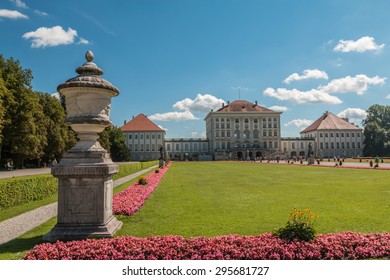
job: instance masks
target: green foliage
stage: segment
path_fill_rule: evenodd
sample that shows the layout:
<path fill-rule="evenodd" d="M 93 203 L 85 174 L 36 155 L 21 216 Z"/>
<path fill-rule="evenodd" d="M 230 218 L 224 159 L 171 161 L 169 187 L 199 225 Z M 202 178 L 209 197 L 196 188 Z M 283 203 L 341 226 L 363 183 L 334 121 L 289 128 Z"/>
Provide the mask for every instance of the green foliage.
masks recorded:
<path fill-rule="evenodd" d="M 64 124 L 65 116 L 65 112 L 60 102 L 49 94 L 45 93 L 36 92 L 31 89 L 31 84 L 33 76 L 31 70 L 22 68 L 18 61 L 12 58 L 6 59 L 0 55 L 0 151 L 2 159 L 12 159 L 17 168 L 23 167 L 25 160 L 35 160 L 37 166 L 41 160 L 46 161 L 53 158 L 60 159 L 65 151 L 75 144 L 75 134 Z"/>
<path fill-rule="evenodd" d="M 116 127 L 110 126 L 105 129 L 99 136 L 98 142 L 103 146 L 107 151 L 111 153 L 111 157 L 113 161 L 118 162 L 130 161 L 131 155 L 129 150 L 125 143 L 125 137 L 120 129 Z"/>
<path fill-rule="evenodd" d="M 148 184 L 147 180 L 145 176 L 140 176 L 138 179 L 138 184 L 143 185 L 147 185 Z"/>
<path fill-rule="evenodd" d="M 364 155 L 368 156 L 385 155 L 390 155 L 390 105 L 372 105 L 367 111 L 367 117 L 363 120 L 364 128 Z"/>
<path fill-rule="evenodd" d="M 125 164 L 119 164 L 119 172 L 113 176 L 113 179 L 116 180 L 123 177 L 128 175 L 139 171 L 155 165 L 158 164 L 158 161 L 150 161 L 146 162 L 137 162 Z"/>
<path fill-rule="evenodd" d="M 16 178 L 4 179 L 0 180 L 0 209 L 6 209 L 15 206 L 20 205 L 27 202 L 32 201 L 40 200 L 56 193 L 57 191 L 58 180 L 50 175 L 42 175 L 38 176 L 29 176 Z"/>
<path fill-rule="evenodd" d="M 315 235 L 314 222 L 318 215 L 312 213 L 310 209 L 305 209 L 305 211 L 301 211 L 293 207 L 293 213 L 289 213 L 290 219 L 284 227 L 282 227 L 274 231 L 274 234 L 284 239 L 293 240 L 297 239 L 303 241 L 309 241 L 315 239 Z"/>

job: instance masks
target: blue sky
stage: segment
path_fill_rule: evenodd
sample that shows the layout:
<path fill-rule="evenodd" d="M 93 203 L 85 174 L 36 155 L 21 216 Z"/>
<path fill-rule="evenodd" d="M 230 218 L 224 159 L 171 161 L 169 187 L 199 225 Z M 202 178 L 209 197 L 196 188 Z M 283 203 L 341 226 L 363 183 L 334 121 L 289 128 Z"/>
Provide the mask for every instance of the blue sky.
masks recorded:
<path fill-rule="evenodd" d="M 245 0 L 123 0 L 111 1 L 95 0 L 41 1 L 23 0 L 0 0 L 0 32 L 1 36 L 0 53 L 7 58 L 13 57 L 19 60 L 23 67 L 31 69 L 34 75 L 33 89 L 54 94 L 58 85 L 76 75 L 74 69 L 85 62 L 84 55 L 89 48 L 95 55 L 95 63 L 104 70 L 104 77 L 120 89 L 120 95 L 112 99 L 111 121 L 117 126 L 122 126 L 123 122 L 140 113 L 146 114 L 157 124 L 167 130 L 166 137 L 205 137 L 204 117 L 210 109 L 218 109 L 223 102 L 244 99 L 281 112 L 282 137 L 298 137 L 300 131 L 327 111 L 346 117 L 358 124 L 365 115 L 365 110 L 372 104 L 390 105 L 390 1 L 362 0 L 345 1 L 339 0 L 316 1 L 260 0 L 255 1 Z"/>

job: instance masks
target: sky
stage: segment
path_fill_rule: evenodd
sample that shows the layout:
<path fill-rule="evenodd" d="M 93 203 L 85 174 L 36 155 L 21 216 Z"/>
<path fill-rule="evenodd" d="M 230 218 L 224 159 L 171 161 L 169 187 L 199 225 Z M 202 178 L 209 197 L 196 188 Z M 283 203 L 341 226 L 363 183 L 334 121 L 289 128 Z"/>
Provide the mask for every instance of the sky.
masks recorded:
<path fill-rule="evenodd" d="M 119 88 L 120 94 L 113 98 L 110 117 L 114 125 L 119 127 L 134 116 L 143 113 L 165 130 L 167 138 L 205 138 L 205 117 L 211 109 L 216 110 L 229 101 L 241 99 L 281 112 L 281 129 L 283 137 L 298 137 L 300 132 L 327 111 L 350 120 L 360 126 L 368 108 L 373 104 L 390 105 L 390 0 L 303 0 L 299 1 L 279 0 L 98 0 L 39 1 L 27 0 L 0 0 L 0 53 L 6 58 L 12 57 L 20 61 L 23 68 L 31 69 L 34 77 L 32 84 L 34 90 L 54 94 L 58 85 L 77 75 L 74 70 L 85 62 L 84 54 L 88 49 L 94 53 L 94 61 L 104 72 L 103 77 Z"/>

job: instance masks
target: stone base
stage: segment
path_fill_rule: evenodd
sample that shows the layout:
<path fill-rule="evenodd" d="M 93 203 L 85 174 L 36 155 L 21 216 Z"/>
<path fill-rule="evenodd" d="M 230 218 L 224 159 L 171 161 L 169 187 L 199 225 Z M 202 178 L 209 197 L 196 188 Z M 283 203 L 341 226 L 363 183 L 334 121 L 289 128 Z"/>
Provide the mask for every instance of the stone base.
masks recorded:
<path fill-rule="evenodd" d="M 159 168 L 163 168 L 165 165 L 165 161 L 163 159 L 159 159 Z"/>
<path fill-rule="evenodd" d="M 312 157 L 310 157 L 306 160 L 308 161 L 308 165 L 310 165 L 314 164 L 314 158 Z"/>
<path fill-rule="evenodd" d="M 58 224 L 47 234 L 43 238 L 44 241 L 51 242 L 55 242 L 58 240 L 64 241 L 75 240 L 80 240 L 88 238 L 108 238 L 113 236 L 122 226 L 122 222 L 118 221 L 114 216 L 106 225 L 102 225 L 70 224 Z"/>

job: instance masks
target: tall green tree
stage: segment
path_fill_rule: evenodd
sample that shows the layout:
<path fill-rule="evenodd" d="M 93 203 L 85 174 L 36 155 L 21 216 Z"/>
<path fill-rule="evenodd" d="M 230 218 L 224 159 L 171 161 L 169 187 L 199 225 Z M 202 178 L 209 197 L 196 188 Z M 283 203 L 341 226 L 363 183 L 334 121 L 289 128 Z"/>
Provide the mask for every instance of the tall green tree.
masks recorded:
<path fill-rule="evenodd" d="M 100 135 L 98 140 L 102 147 L 106 149 L 111 155 L 112 160 L 116 162 L 130 161 L 131 157 L 130 151 L 125 143 L 125 138 L 122 132 L 118 127 L 110 126 L 105 129 Z"/>
<path fill-rule="evenodd" d="M 367 111 L 367 117 L 363 120 L 364 130 L 364 155 L 369 156 L 374 156 L 378 155 L 382 156 L 386 155 L 390 155 L 390 106 L 376 104 L 369 107 Z"/>

